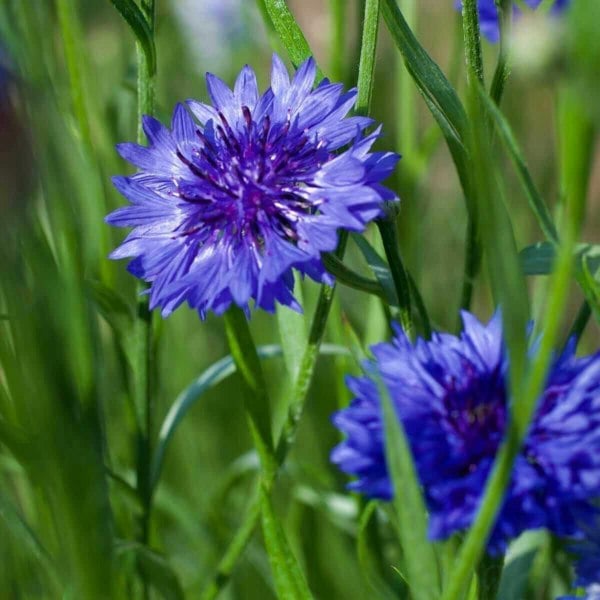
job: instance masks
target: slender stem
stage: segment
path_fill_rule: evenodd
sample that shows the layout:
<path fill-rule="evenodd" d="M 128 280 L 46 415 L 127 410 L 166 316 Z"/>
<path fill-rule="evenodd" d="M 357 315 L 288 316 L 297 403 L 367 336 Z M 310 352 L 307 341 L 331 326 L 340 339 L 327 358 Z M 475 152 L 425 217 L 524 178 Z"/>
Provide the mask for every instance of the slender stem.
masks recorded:
<path fill-rule="evenodd" d="M 346 54 L 345 50 L 346 40 L 347 1 L 348 0 L 329 0 L 331 19 L 331 41 L 330 64 L 330 73 L 333 81 L 343 81 L 345 72 L 345 63 L 344 58 Z"/>
<path fill-rule="evenodd" d="M 380 0 L 366 0 L 364 17 L 358 80 L 357 79 L 358 94 L 355 108 L 355 112 L 362 115 L 367 114 L 370 108 L 374 81 L 374 72 L 376 56 L 376 49 L 379 24 Z"/>
<path fill-rule="evenodd" d="M 208 585 L 200 594 L 200 600 L 214 600 L 230 577 L 240 557 L 251 538 L 259 521 L 261 512 L 260 497 L 256 496 L 252 501 L 248 507 L 243 520 L 236 532 L 225 553 L 219 563 L 215 575 Z"/>
<path fill-rule="evenodd" d="M 484 81 L 484 73 L 481 44 L 477 3 L 477 0 L 463 0 L 462 18 L 463 20 L 463 32 L 465 48 L 465 55 L 468 77 L 473 73 L 482 84 Z"/>
<path fill-rule="evenodd" d="M 91 152 L 93 148 L 90 131 L 89 111 L 83 83 L 79 38 L 81 37 L 75 7 L 72 0 L 57 0 L 56 3 L 69 78 L 72 101 L 80 135 L 87 152 Z"/>
<path fill-rule="evenodd" d="M 581 306 L 577 314 L 569 333 L 567 340 L 574 338 L 578 341 L 586 327 L 588 323 L 592 313 L 591 308 L 588 302 L 584 301 Z"/>
<path fill-rule="evenodd" d="M 384 249 L 398 298 L 401 326 L 408 337 L 412 338 L 414 329 L 412 320 L 411 309 L 410 286 L 408 276 L 400 255 L 399 250 L 396 232 L 396 225 L 395 220 L 391 215 L 387 217 L 377 221 Z"/>
<path fill-rule="evenodd" d="M 512 22 L 512 4 L 511 0 L 497 0 L 496 3 L 499 13 L 499 18 L 500 38 L 498 60 L 494 74 L 490 90 L 490 96 L 497 105 L 500 105 L 504 90 L 510 71 L 509 59 L 510 53 L 510 45 Z"/>
<path fill-rule="evenodd" d="M 464 44 L 468 79 L 475 76 L 482 84 L 484 81 L 484 75 L 478 15 L 477 0 L 463 0 L 463 8 L 462 13 Z M 464 275 L 461 299 L 461 309 L 469 310 L 472 301 L 474 281 L 480 269 L 482 254 L 476 211 L 476 207 L 468 201 L 468 217 Z"/>
<path fill-rule="evenodd" d="M 354 289 L 377 296 L 385 301 L 386 295 L 384 290 L 380 284 L 375 280 L 364 277 L 348 268 L 339 258 L 332 254 L 322 254 L 322 260 L 324 265 L 328 272 L 335 276 L 338 282 Z"/>
<path fill-rule="evenodd" d="M 276 476 L 277 467 L 274 456 L 273 438 L 271 428 L 271 415 L 267 388 L 258 354 L 250 332 L 245 314 L 237 306 L 233 306 L 224 315 L 226 332 L 232 356 L 242 380 L 242 389 L 245 401 L 245 407 L 254 444 L 260 459 L 262 468 L 262 480 L 267 482 L 270 488 Z"/>
<path fill-rule="evenodd" d="M 426 339 L 430 339 L 432 332 L 431 322 L 422 296 L 419 289 L 410 272 L 406 271 L 411 297 L 414 299 L 415 305 L 421 320 L 422 330 L 423 334 Z"/>
<path fill-rule="evenodd" d="M 146 545 L 149 541 L 152 500 L 150 473 L 152 460 L 153 398 L 152 390 L 153 366 L 154 361 L 153 352 L 152 317 L 149 307 L 149 299 L 146 293 L 147 285 L 140 281 L 137 286 L 138 296 L 136 318 L 134 326 L 135 364 L 133 371 L 133 391 L 138 420 L 138 447 L 137 488 L 143 507 L 141 535 L 141 542 Z M 142 115 L 152 115 L 154 103 L 154 81 L 144 50 L 137 43 L 138 77 L 137 87 L 138 91 L 138 143 L 143 144 L 145 140 L 142 125 Z M 141 7 L 150 29 L 154 33 L 154 0 L 142 0 Z M 149 594 L 145 583 L 145 596 Z"/>
<path fill-rule="evenodd" d="M 464 274 L 461 301 L 461 308 L 465 310 L 469 310 L 472 300 L 475 280 L 480 268 L 482 259 L 482 250 L 477 223 L 477 219 L 475 213 L 477 207 L 473 206 L 469 209 L 467 224 L 467 236 L 465 257 Z"/>
<path fill-rule="evenodd" d="M 401 151 L 410 157 L 415 156 L 417 152 L 417 124 L 416 91 L 414 81 L 402 59 L 402 55 L 397 52 L 399 88 L 398 114 L 399 130 L 399 142 Z M 402 0 L 400 4 L 402 12 L 411 30 L 416 31 L 417 15 L 417 5 L 416 0 Z"/>

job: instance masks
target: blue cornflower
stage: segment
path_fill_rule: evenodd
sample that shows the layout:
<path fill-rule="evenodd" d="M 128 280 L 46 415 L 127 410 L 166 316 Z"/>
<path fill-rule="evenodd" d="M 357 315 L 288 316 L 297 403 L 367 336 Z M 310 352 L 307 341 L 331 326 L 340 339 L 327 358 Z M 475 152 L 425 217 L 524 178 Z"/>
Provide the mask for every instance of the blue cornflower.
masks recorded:
<path fill-rule="evenodd" d="M 600 600 L 600 519 L 596 519 L 590 523 L 585 523 L 581 526 L 584 532 L 585 538 L 572 546 L 570 550 L 576 554 L 578 558 L 575 568 L 576 575 L 575 586 L 583 588 L 586 590 L 585 600 Z M 574 596 L 563 597 L 559 600 L 577 600 Z"/>
<path fill-rule="evenodd" d="M 369 152 L 381 129 L 366 136 L 362 133 L 374 120 L 361 116 L 347 116 L 356 101 L 356 89 L 343 93 L 343 86 L 324 80 L 313 90 L 317 67 L 312 57 L 302 64 L 291 81 L 281 58 L 273 56 L 270 88 L 259 97 L 255 73 L 245 65 L 231 90 L 220 78 L 208 73 L 206 79 L 212 106 L 191 99 L 186 103 L 196 122 L 181 103 L 176 106 L 170 130 L 151 117 L 144 117 L 143 126 L 150 143 L 149 148 L 130 143 L 118 145 L 119 154 L 140 169 L 134 176 L 114 178 L 115 187 L 133 204 L 119 209 L 106 218 L 109 224 L 135 228 L 110 257 L 114 258 L 134 257 L 127 269 L 150 284 L 150 307 L 160 306 L 164 317 L 185 301 L 203 317 L 207 311 L 222 313 L 233 303 L 247 310 L 250 299 L 260 308 L 272 312 L 276 301 L 300 311 L 293 294 L 293 268 L 319 282 L 333 283 L 321 260 L 321 253 L 336 249 L 338 228 L 361 231 L 368 222 L 381 214 L 383 200 L 394 200 L 396 195 L 379 183 L 390 175 L 400 157 L 391 152 Z"/>
<path fill-rule="evenodd" d="M 487 477 L 505 432 L 508 418 L 507 365 L 500 318 L 498 313 L 485 327 L 466 311 L 463 315 L 464 330 L 460 337 L 447 334 L 434 334 L 431 341 L 419 340 L 413 345 L 399 330 L 393 342 L 373 346 L 374 361 L 368 363 L 367 372 L 379 374 L 347 379 L 355 398 L 350 406 L 334 415 L 333 422 L 348 438 L 332 451 L 331 458 L 343 471 L 356 476 L 349 488 L 377 498 L 390 499 L 392 488 L 385 462 L 382 416 L 376 378 L 380 377 L 385 384 L 407 435 L 430 514 L 429 535 L 431 539 L 443 539 L 468 528 L 473 521 Z M 600 354 L 586 358 L 575 358 L 572 344 L 554 363 L 523 448 L 517 459 L 505 500 L 488 546 L 491 552 L 501 551 L 507 542 L 527 529 L 546 528 L 562 536 L 579 535 L 578 518 L 596 514 L 591 501 L 600 495 Z"/>
<path fill-rule="evenodd" d="M 478 5 L 480 28 L 482 34 L 490 41 L 496 43 L 500 38 L 498 12 L 496 5 L 495 0 L 478 0 Z M 554 0 L 551 12 L 558 13 L 565 9 L 569 4 L 571 0 Z M 534 10 L 541 4 L 543 0 L 524 0 L 524 3 Z M 455 7 L 459 10 L 462 6 L 462 0 L 456 0 Z M 515 14 L 518 13 L 518 8 L 514 7 Z"/>

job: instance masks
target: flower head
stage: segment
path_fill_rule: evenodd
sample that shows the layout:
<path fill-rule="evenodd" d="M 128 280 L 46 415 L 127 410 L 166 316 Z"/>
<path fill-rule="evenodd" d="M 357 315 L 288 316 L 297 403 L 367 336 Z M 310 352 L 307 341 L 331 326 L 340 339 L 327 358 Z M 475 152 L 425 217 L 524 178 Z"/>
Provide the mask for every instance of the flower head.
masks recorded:
<path fill-rule="evenodd" d="M 583 539 L 578 540 L 572 545 L 568 549 L 577 556 L 577 561 L 575 565 L 576 578 L 574 583 L 575 587 L 585 588 L 586 592 L 585 600 L 600 600 L 600 518 L 596 518 L 589 522 L 582 523 L 582 528 L 584 535 Z M 575 596 L 562 596 L 559 600 L 575 600 Z"/>
<path fill-rule="evenodd" d="M 500 35 L 498 10 L 496 6 L 496 0 L 477 0 L 480 28 L 482 34 L 491 42 L 498 42 Z M 554 0 L 551 11 L 553 13 L 558 13 L 566 8 L 569 4 L 571 0 Z M 543 0 L 524 0 L 525 4 L 535 10 L 541 4 Z M 459 9 L 462 7 L 462 0 L 456 0 L 455 7 Z M 515 6 L 514 11 L 518 15 L 518 10 Z"/>
<path fill-rule="evenodd" d="M 468 313 L 463 313 L 464 330 L 460 337 L 436 333 L 430 341 L 418 340 L 414 346 L 400 331 L 392 343 L 373 347 L 374 361 L 368 366 L 386 385 L 409 442 L 430 514 L 429 534 L 432 539 L 443 539 L 470 526 L 476 513 L 485 483 L 506 429 L 509 407 L 506 379 L 507 361 L 503 345 L 501 320 L 498 314 L 485 326 Z M 555 360 L 524 445 L 517 459 L 504 503 L 487 548 L 494 553 L 501 550 L 508 541 L 527 529 L 546 528 L 560 535 L 576 535 L 580 533 L 574 513 L 590 516 L 595 512 L 591 501 L 600 495 L 600 355 L 577 359 L 570 347 L 562 356 Z M 373 375 L 349 379 L 349 386 L 356 397 L 350 406 L 334 415 L 333 423 L 347 435 L 347 439 L 333 450 L 331 458 L 342 470 L 358 477 L 349 487 L 372 497 L 390 499 L 392 489 L 385 462 L 382 415 L 377 385 Z"/>
<path fill-rule="evenodd" d="M 293 296 L 293 268 L 321 282 L 332 283 L 321 262 L 320 253 L 335 250 L 338 229 L 362 230 L 369 221 L 380 215 L 383 200 L 393 200 L 396 196 L 379 182 L 390 175 L 399 157 L 393 153 L 369 152 L 380 131 L 364 136 L 363 131 L 374 122 L 368 117 L 347 115 L 355 103 L 356 89 L 344 93 L 341 85 L 323 81 L 314 89 L 316 66 L 312 57 L 301 65 L 291 81 L 279 56 L 273 56 L 270 88 L 260 96 L 254 71 L 246 65 L 238 76 L 233 91 L 217 77 L 207 73 L 207 84 L 212 106 L 191 99 L 186 103 L 196 122 L 182 104 L 175 107 L 170 130 L 152 117 L 145 117 L 142 125 L 150 143 L 149 148 L 130 143 L 118 145 L 119 154 L 139 168 L 135 176 L 114 178 L 115 187 L 132 203 L 106 217 L 109 224 L 135 228 L 110 257 L 114 258 L 133 257 L 128 270 L 151 284 L 150 307 L 160 306 L 164 317 L 185 301 L 203 317 L 208 310 L 221 314 L 233 303 L 247 310 L 251 298 L 258 307 L 272 312 L 276 301 L 300 310 Z"/>

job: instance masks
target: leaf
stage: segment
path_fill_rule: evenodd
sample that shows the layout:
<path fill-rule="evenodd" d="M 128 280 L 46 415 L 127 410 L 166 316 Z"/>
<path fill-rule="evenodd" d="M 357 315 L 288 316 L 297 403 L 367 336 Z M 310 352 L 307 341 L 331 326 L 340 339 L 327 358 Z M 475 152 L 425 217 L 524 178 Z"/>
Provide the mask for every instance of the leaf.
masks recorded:
<path fill-rule="evenodd" d="M 373 516 L 376 512 L 377 506 L 377 501 L 370 501 L 364 508 L 360 517 L 356 542 L 356 547 L 359 565 L 366 580 L 373 589 L 378 598 L 389 600 L 396 598 L 396 594 L 390 588 L 386 581 L 382 578 L 377 568 L 376 560 L 372 556 L 374 552 L 371 547 L 369 536 L 369 525 Z"/>
<path fill-rule="evenodd" d="M 86 280 L 86 286 L 87 290 L 102 316 L 117 335 L 122 335 L 129 331 L 134 321 L 134 316 L 133 309 L 127 301 L 117 292 L 100 281 L 96 280 Z"/>
<path fill-rule="evenodd" d="M 530 206 L 538 221 L 540 227 L 548 239 L 554 242 L 558 242 L 558 234 L 549 211 L 531 176 L 520 148 L 508 122 L 502 113 L 483 88 L 478 87 L 479 94 L 484 107 L 495 124 L 497 132 L 515 166 L 518 175 L 529 202 Z"/>
<path fill-rule="evenodd" d="M 520 251 L 519 255 L 525 275 L 547 275 L 552 273 L 556 254 L 556 248 L 551 242 L 541 242 L 526 247 Z M 582 268 L 583 261 L 585 261 L 592 275 L 597 279 L 600 275 L 598 271 L 600 267 L 600 245 L 590 244 L 578 244 L 576 247 L 576 255 L 578 268 Z"/>
<path fill-rule="evenodd" d="M 503 569 L 497 596 L 498 600 L 511 600 L 525 597 L 528 579 L 530 571 L 537 553 L 537 548 L 519 555 L 509 562 Z"/>
<path fill-rule="evenodd" d="M 159 480 L 165 455 L 170 441 L 180 423 L 190 409 L 200 398 L 205 392 L 214 387 L 237 371 L 232 356 L 228 355 L 209 367 L 189 386 L 177 397 L 164 420 L 160 430 L 156 447 L 152 462 L 151 475 L 151 489 L 155 488 Z M 258 358 L 267 359 L 282 356 L 282 348 L 278 345 L 265 345 L 257 347 Z M 349 354 L 348 350 L 340 346 L 328 344 L 323 344 L 320 349 L 320 353 L 324 355 L 339 354 Z"/>
<path fill-rule="evenodd" d="M 352 239 L 358 247 L 380 285 L 385 295 L 385 298 L 390 306 L 398 307 L 399 303 L 393 279 L 389 268 L 386 262 L 381 258 L 377 252 L 363 236 L 356 234 L 352 234 Z"/>
<path fill-rule="evenodd" d="M 398 520 L 398 533 L 404 556 L 405 564 L 404 572 L 410 588 L 411 596 L 414 600 L 437 600 L 440 596 L 440 586 L 437 560 L 433 544 L 427 539 L 427 512 L 410 450 L 402 427 L 385 384 L 380 379 L 378 383 L 383 409 L 386 461 L 393 485 L 393 507 Z"/>
<path fill-rule="evenodd" d="M 0 495 L 0 518 L 3 522 L 14 538 L 20 542 L 20 548 L 28 554 L 44 569 L 44 573 L 51 579 L 52 583 L 60 589 L 58 572 L 52 558 L 40 541 L 32 529 L 17 511 L 15 507 L 2 495 Z M 5 544 L 8 540 L 2 540 Z"/>
<path fill-rule="evenodd" d="M 586 256 L 584 256 L 582 262 L 582 269 L 583 273 L 581 277 L 578 277 L 578 281 L 583 289 L 586 299 L 589 304 L 596 319 L 600 324 L 600 284 L 598 278 L 598 273 L 597 266 L 594 270 L 595 278 L 590 265 L 591 260 Z"/>
<path fill-rule="evenodd" d="M 353 234 L 352 238 L 359 248 L 372 271 L 384 291 L 386 300 L 391 307 L 398 308 L 398 298 L 390 269 L 384 260 L 367 240 L 362 236 L 358 234 Z M 408 271 L 406 273 L 409 285 L 410 293 L 422 323 L 424 337 L 429 338 L 431 334 L 431 324 L 429 318 L 423 299 L 417 286 L 414 280 Z"/>
<path fill-rule="evenodd" d="M 441 126 L 447 141 L 452 138 L 454 144 L 461 144 L 464 137 L 467 121 L 466 114 L 458 95 L 436 63 L 430 57 L 415 37 L 394 0 L 383 0 L 382 5 L 383 16 L 392 37 L 403 56 L 407 67 L 419 90 L 426 100 L 435 118 Z"/>
<path fill-rule="evenodd" d="M 337 281 L 351 288 L 366 292 L 380 297 L 387 300 L 388 295 L 382 285 L 376 281 L 366 278 L 355 272 L 344 264 L 338 257 L 331 253 L 325 253 L 321 255 L 323 263 L 328 272 L 335 276 Z M 390 274 L 388 269 L 388 275 Z"/>
<path fill-rule="evenodd" d="M 295 68 L 308 58 L 313 55 L 313 53 L 302 31 L 296 22 L 293 15 L 287 6 L 285 0 L 260 0 L 264 5 L 266 11 L 270 18 L 275 29 L 286 49 Z M 318 71 L 317 79 L 322 79 L 322 73 Z"/>
<path fill-rule="evenodd" d="M 278 304 L 276 310 L 279 333 L 284 359 L 288 373 L 293 382 L 296 377 L 308 339 L 304 315 L 292 310 L 288 307 Z M 301 283 L 297 274 L 294 274 L 295 282 L 295 294 L 298 302 L 302 307 L 303 303 Z"/>
<path fill-rule="evenodd" d="M 297 561 L 292 552 L 280 522 L 274 512 L 270 497 L 261 486 L 261 507 L 263 532 L 266 547 L 273 574 L 278 597 L 287 600 L 296 600 L 311 599 L 312 597 L 304 576 Z"/>
<path fill-rule="evenodd" d="M 122 541 L 117 543 L 116 551 L 117 557 L 122 557 L 127 554 L 134 553 L 138 564 L 145 577 L 154 588 L 159 591 L 166 600 L 184 600 L 184 595 L 183 590 L 176 574 L 163 555 L 156 552 L 137 542 Z"/>
<path fill-rule="evenodd" d="M 152 75 L 156 72 L 156 52 L 152 32 L 146 19 L 139 7 L 133 0 L 110 0 L 115 7 L 120 13 L 132 30 L 138 41 L 145 55 L 148 66 L 149 74 Z"/>

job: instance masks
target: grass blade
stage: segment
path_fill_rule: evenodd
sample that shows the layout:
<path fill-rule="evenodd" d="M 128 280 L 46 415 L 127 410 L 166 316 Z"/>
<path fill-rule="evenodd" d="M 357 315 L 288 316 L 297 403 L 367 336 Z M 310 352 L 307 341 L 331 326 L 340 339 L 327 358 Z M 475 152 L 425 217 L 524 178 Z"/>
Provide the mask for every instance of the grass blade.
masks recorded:
<path fill-rule="evenodd" d="M 274 512 L 269 494 L 261 487 L 261 509 L 263 533 L 278 596 L 290 600 L 310 600 L 312 596 L 301 570 L 292 552 L 280 522 Z"/>
<path fill-rule="evenodd" d="M 400 422 L 385 385 L 380 380 L 379 384 L 384 420 L 386 461 L 393 485 L 393 507 L 398 520 L 398 531 L 401 545 L 404 551 L 406 577 L 413 600 L 437 600 L 440 596 L 440 587 L 437 561 L 433 544 L 427 539 L 427 512 L 410 450 Z"/>
<path fill-rule="evenodd" d="M 130 27 L 139 43 L 145 55 L 150 76 L 156 72 L 156 53 L 152 31 L 144 15 L 136 3 L 132 0 L 110 0 Z"/>

